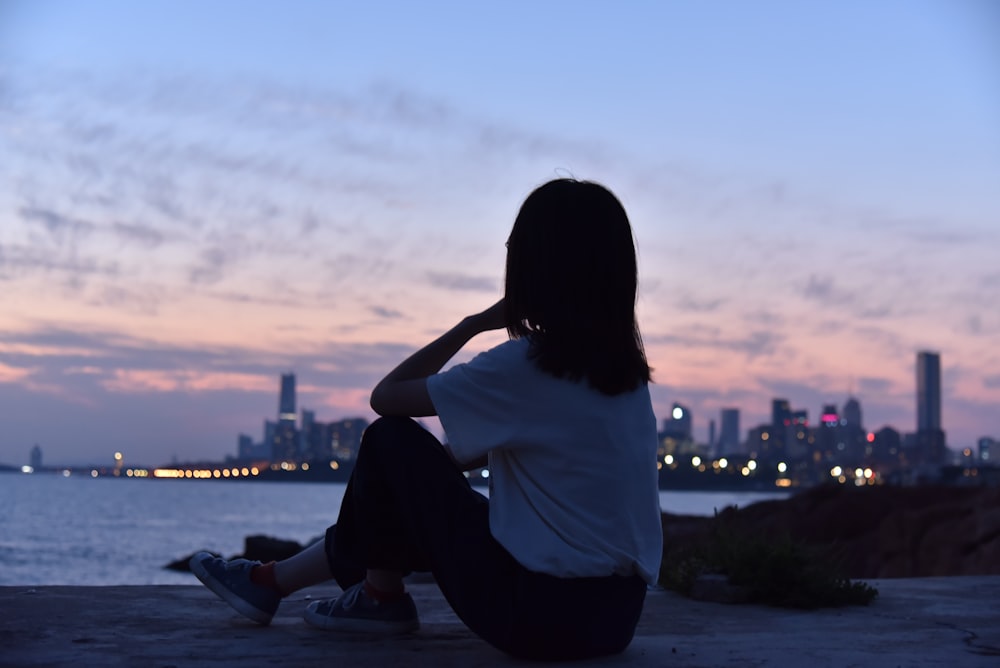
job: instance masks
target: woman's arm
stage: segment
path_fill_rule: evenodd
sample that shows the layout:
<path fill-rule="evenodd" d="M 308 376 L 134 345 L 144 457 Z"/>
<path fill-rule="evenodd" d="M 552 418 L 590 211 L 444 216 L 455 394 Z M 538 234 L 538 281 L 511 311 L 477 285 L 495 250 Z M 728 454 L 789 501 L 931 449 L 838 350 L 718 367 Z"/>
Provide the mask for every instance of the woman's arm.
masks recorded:
<path fill-rule="evenodd" d="M 437 373 L 470 339 L 483 332 L 505 327 L 503 299 L 487 310 L 468 316 L 451 329 L 404 360 L 378 383 L 373 390 L 370 399 L 371 408 L 380 415 L 417 417 L 437 414 L 426 387 L 426 378 Z"/>

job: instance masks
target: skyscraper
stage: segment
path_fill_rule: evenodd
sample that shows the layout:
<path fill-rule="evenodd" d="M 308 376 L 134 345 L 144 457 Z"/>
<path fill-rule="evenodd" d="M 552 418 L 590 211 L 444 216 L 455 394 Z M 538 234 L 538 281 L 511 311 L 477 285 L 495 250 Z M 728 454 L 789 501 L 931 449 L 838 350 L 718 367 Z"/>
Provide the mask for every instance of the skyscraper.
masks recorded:
<path fill-rule="evenodd" d="M 293 373 L 281 374 L 281 388 L 279 400 L 279 412 L 272 454 L 272 461 L 298 461 L 298 441 L 296 429 L 295 394 L 295 377 Z"/>
<path fill-rule="evenodd" d="M 294 373 L 281 374 L 281 387 L 279 403 L 279 421 L 289 420 L 294 423 L 296 416 L 295 377 Z"/>
<path fill-rule="evenodd" d="M 916 437 L 919 454 L 928 464 L 944 464 L 946 454 L 945 435 L 942 428 L 941 405 L 941 377 L 940 354 L 921 350 L 917 355 L 916 371 L 917 391 L 917 430 Z"/>
<path fill-rule="evenodd" d="M 921 350 L 917 355 L 916 375 L 917 385 L 917 431 L 932 430 L 938 430 L 942 429 L 941 416 L 941 387 L 940 354 Z"/>
<path fill-rule="evenodd" d="M 859 400 L 851 395 L 846 401 L 843 408 L 843 417 L 844 425 L 852 428 L 863 429 L 862 411 Z"/>
<path fill-rule="evenodd" d="M 739 452 L 740 442 L 740 412 L 738 408 L 723 408 L 721 411 L 721 427 L 719 439 L 719 450 L 720 454 L 734 454 Z"/>

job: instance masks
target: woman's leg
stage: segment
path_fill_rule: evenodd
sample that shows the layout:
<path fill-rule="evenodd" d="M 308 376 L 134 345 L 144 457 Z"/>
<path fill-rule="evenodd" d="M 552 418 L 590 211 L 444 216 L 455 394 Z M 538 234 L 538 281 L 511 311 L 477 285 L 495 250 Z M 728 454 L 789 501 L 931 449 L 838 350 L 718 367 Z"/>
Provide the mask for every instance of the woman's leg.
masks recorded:
<path fill-rule="evenodd" d="M 434 436 L 408 418 L 381 418 L 367 428 L 336 526 L 329 528 L 325 543 L 331 573 L 345 590 L 366 578 L 366 569 L 403 575 L 412 571 L 431 571 L 448 602 L 470 628 L 494 644 L 494 638 L 504 635 L 512 613 L 509 584 L 519 565 L 490 535 L 487 499 L 473 489 Z"/>
<path fill-rule="evenodd" d="M 322 583 L 333 578 L 326 555 L 324 541 L 318 540 L 297 554 L 287 559 L 273 563 L 273 573 L 275 585 L 280 593 L 285 596 L 306 587 Z"/>

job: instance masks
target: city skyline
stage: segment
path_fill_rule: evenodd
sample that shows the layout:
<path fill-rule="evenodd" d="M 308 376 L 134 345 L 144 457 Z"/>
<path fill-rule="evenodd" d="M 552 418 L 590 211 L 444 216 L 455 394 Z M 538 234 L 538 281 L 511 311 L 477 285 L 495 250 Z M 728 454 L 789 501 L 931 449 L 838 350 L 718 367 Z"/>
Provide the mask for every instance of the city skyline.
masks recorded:
<path fill-rule="evenodd" d="M 234 438 L 274 411 L 274 378 L 291 368 L 298 372 L 300 404 L 328 417 L 373 416 L 366 405 L 371 386 L 403 357 L 465 315 L 491 305 L 502 291 L 504 241 L 521 200 L 539 182 L 567 174 L 603 182 L 620 196 L 634 225 L 640 270 L 639 319 L 654 376 L 653 405 L 661 419 L 677 401 L 693 410 L 699 440 L 722 408 L 740 406 L 742 430 L 768 421 L 775 396 L 811 412 L 856 394 L 871 428 L 916 429 L 913 356 L 922 349 L 942 352 L 941 418 L 951 446 L 958 449 L 1000 432 L 999 290 L 1000 70 L 999 10 L 986 2 L 637 3 L 613 7 L 564 2 L 470 8 L 441 3 L 317 3 L 162 2 L 40 3 L 14 0 L 0 10 L 0 333 L 0 462 L 21 463 L 36 442 L 52 462 L 90 462 L 124 450 L 136 461 L 217 459 L 232 451 Z M 474 340 L 460 360 L 504 339 L 497 333 Z"/>

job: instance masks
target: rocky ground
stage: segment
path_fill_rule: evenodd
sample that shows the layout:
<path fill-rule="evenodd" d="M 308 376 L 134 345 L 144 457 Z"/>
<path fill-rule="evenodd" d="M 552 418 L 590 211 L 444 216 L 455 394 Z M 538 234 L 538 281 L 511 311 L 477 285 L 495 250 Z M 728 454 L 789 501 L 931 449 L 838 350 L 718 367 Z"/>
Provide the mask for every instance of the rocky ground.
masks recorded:
<path fill-rule="evenodd" d="M 784 500 L 764 501 L 742 508 L 725 508 L 714 518 L 683 516 L 664 513 L 665 558 L 669 559 L 675 551 L 704 538 L 716 523 L 724 522 L 729 530 L 748 536 L 785 537 L 824 548 L 842 565 L 843 575 L 853 578 L 903 578 L 935 576 L 1000 574 L 1000 488 L 925 486 L 908 487 L 878 486 L 854 487 L 832 485 L 812 488 Z"/>

